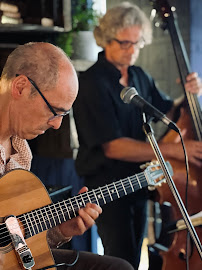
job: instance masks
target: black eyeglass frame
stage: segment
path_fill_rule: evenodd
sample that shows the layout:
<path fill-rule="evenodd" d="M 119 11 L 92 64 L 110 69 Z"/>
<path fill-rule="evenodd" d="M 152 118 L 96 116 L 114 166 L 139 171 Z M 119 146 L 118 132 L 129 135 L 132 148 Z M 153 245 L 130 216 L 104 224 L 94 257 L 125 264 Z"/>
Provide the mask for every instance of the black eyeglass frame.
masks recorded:
<path fill-rule="evenodd" d="M 36 89 L 43 99 L 52 113 L 53 113 L 54 116 L 49 119 L 49 121 L 50 121 L 58 117 L 63 117 L 69 114 L 70 112 L 70 110 L 67 111 L 61 114 L 56 113 L 52 106 L 50 104 L 40 90 L 36 84 L 32 79 L 25 75 L 23 76 L 26 76 L 35 89 Z M 16 77 L 20 76 L 22 74 L 16 74 Z"/>
<path fill-rule="evenodd" d="M 145 43 L 144 39 L 142 38 L 139 40 L 135 42 L 134 42 L 127 40 L 122 40 L 122 41 L 115 38 L 113 38 L 113 40 L 120 44 L 121 49 L 129 49 L 132 45 L 136 45 L 140 49 L 144 47 Z M 126 45 L 127 43 L 128 45 L 124 47 L 124 43 Z M 138 44 L 141 44 L 142 42 L 142 45 L 139 45 L 139 47 Z"/>

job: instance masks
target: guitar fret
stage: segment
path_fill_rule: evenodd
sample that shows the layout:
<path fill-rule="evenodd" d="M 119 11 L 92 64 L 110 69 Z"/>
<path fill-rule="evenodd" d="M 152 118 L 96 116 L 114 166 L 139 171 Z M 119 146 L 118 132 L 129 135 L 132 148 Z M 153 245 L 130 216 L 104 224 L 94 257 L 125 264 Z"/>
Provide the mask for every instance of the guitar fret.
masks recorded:
<path fill-rule="evenodd" d="M 69 211 L 69 212 L 71 219 L 74 217 L 73 209 L 72 208 L 71 203 L 69 198 L 66 204 Z"/>
<path fill-rule="evenodd" d="M 102 199 L 103 197 L 104 204 L 106 204 L 106 201 L 102 191 L 101 187 L 99 187 L 101 193 Z"/>
<path fill-rule="evenodd" d="M 71 219 L 71 218 L 68 207 L 67 206 L 66 201 L 64 201 L 65 208 L 66 208 L 69 219 Z"/>
<path fill-rule="evenodd" d="M 64 223 L 66 220 L 63 210 L 61 207 L 61 203 L 59 203 L 59 206 L 62 214 L 63 220 Z"/>
<path fill-rule="evenodd" d="M 137 180 L 140 188 L 142 188 L 141 183 L 140 183 L 138 175 L 136 175 Z"/>
<path fill-rule="evenodd" d="M 104 204 L 103 198 L 100 192 L 100 189 L 98 188 L 95 189 L 91 191 L 92 196 L 94 196 L 93 199 L 95 198 L 96 201 L 91 201 L 94 203 L 95 203 L 100 206 L 100 205 Z"/>
<path fill-rule="evenodd" d="M 85 203 L 80 193 L 78 196 L 77 194 L 77 200 L 79 208 L 79 209 L 83 207 L 85 207 Z"/>
<path fill-rule="evenodd" d="M 129 181 L 130 187 L 131 185 L 132 192 L 134 192 L 134 190 L 130 177 L 127 177 L 127 178 Z"/>
<path fill-rule="evenodd" d="M 96 195 L 94 188 L 93 190 L 92 190 L 97 203 L 97 205 L 101 206 L 100 205 Z"/>
<path fill-rule="evenodd" d="M 88 199 L 91 204 L 92 202 L 89 196 L 88 192 L 86 193 L 88 198 Z"/>
<path fill-rule="evenodd" d="M 27 213 L 28 219 L 30 223 L 29 227 L 32 229 L 30 229 L 31 233 L 31 236 L 35 235 L 34 234 L 34 232 L 31 220 L 29 214 L 30 213 Z"/>
<path fill-rule="evenodd" d="M 115 188 L 118 199 L 120 198 L 120 196 L 116 186 L 116 183 L 113 182 L 114 188 Z"/>
<path fill-rule="evenodd" d="M 85 204 L 86 205 L 84 200 L 82 194 L 80 194 L 81 200 L 82 198 L 83 205 L 85 208 Z"/>
<path fill-rule="evenodd" d="M 49 211 L 51 215 L 51 224 L 52 226 L 50 227 L 53 227 L 57 225 L 55 219 L 53 212 L 50 205 L 48 205 Z"/>
<path fill-rule="evenodd" d="M 127 193 L 123 184 L 123 181 L 121 179 L 120 181 L 124 191 L 125 195 L 127 195 Z"/>
<path fill-rule="evenodd" d="M 78 207 L 79 210 L 80 208 L 80 206 L 78 201 L 76 197 L 75 196 L 75 200 Z"/>
<path fill-rule="evenodd" d="M 108 191 L 111 201 L 113 201 L 110 191 L 108 185 L 106 185 Z"/>
<path fill-rule="evenodd" d="M 33 220 L 32 225 L 33 223 L 33 229 L 35 236 L 38 232 L 39 233 L 38 227 L 34 216 L 33 213 L 34 212 L 30 212 L 31 217 L 32 215 Z M 35 228 L 36 228 L 36 229 L 35 230 Z"/>
<path fill-rule="evenodd" d="M 36 220 L 38 220 L 39 231 L 41 232 L 45 229 L 43 229 L 43 224 L 42 224 L 40 215 L 39 210 L 34 210 L 33 213 L 34 216 L 36 216 Z"/>
<path fill-rule="evenodd" d="M 84 208 L 87 204 L 88 202 L 89 204 L 89 199 L 87 193 L 89 192 L 86 192 L 82 194 L 82 200 L 84 204 Z"/>
<path fill-rule="evenodd" d="M 33 213 L 33 215 L 35 218 L 38 231 L 38 233 L 42 231 L 42 227 L 40 221 L 36 210 L 32 211 Z"/>
<path fill-rule="evenodd" d="M 108 186 L 109 192 L 110 190 L 111 197 L 113 201 L 117 199 L 118 197 L 116 190 L 114 187 L 115 186 L 111 184 Z"/>
<path fill-rule="evenodd" d="M 54 208 L 54 212 L 56 213 L 55 217 L 56 221 L 57 224 L 61 224 L 62 223 L 60 217 L 58 213 L 58 211 L 55 204 L 53 204 Z"/>
<path fill-rule="evenodd" d="M 27 231 L 25 231 L 26 238 L 29 238 L 27 237 L 31 236 L 31 232 L 29 224 L 26 217 L 26 214 L 23 214 L 24 219 L 26 224 L 27 229 L 28 227 L 29 235 Z"/>
<path fill-rule="evenodd" d="M 39 219 L 38 211 L 36 210 L 32 211 L 35 212 L 33 214 L 35 217 L 38 227 L 39 232 L 42 232 L 43 230 L 43 229 L 40 218 Z"/>
<path fill-rule="evenodd" d="M 64 217 L 64 221 L 70 220 L 69 219 L 69 212 L 67 211 L 66 202 L 64 199 L 61 203 L 61 208 L 63 212 Z"/>
<path fill-rule="evenodd" d="M 128 178 L 128 177 L 122 180 L 125 180 L 123 181 L 125 189 L 127 194 L 126 195 L 130 194 L 130 193 L 134 192 L 134 188 L 130 186 L 132 185 L 131 184 Z"/>
<path fill-rule="evenodd" d="M 40 218 L 37 210 L 35 210 L 35 214 L 38 220 L 38 224 L 39 224 L 41 228 L 40 231 L 41 233 L 43 231 L 42 222 L 41 224 L 41 219 Z"/>
<path fill-rule="evenodd" d="M 149 180 L 147 178 L 147 173 L 146 172 L 142 172 L 141 175 L 143 176 L 143 180 L 141 181 L 142 185 L 142 187 L 145 187 L 149 185 Z"/>
<path fill-rule="evenodd" d="M 45 218 L 47 226 L 48 229 L 52 227 L 51 224 L 51 223 L 48 212 L 47 211 L 47 207 L 44 207 L 45 214 Z"/>
<path fill-rule="evenodd" d="M 73 210 L 74 217 L 76 217 L 76 214 L 74 208 L 72 204 L 71 199 L 69 199 L 71 206 L 72 212 Z"/>
<path fill-rule="evenodd" d="M 47 224 L 46 224 L 42 210 L 42 208 L 38 209 L 40 210 L 43 221 L 44 226 L 43 227 L 46 231 L 48 228 L 47 229 Z"/>

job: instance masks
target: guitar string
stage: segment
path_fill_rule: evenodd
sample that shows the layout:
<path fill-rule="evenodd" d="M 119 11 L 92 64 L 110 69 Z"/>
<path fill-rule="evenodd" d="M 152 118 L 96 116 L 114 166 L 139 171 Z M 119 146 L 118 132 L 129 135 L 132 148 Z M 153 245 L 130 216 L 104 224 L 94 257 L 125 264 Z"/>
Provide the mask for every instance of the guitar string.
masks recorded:
<path fill-rule="evenodd" d="M 19 226 L 22 227 L 26 232 L 26 229 L 31 227 L 29 235 L 30 235 L 30 237 L 34 236 L 34 235 L 39 233 L 45 230 L 49 230 L 47 229 L 54 227 L 52 221 L 53 220 L 55 220 L 55 217 L 61 216 L 62 210 L 60 214 L 58 211 L 58 214 L 54 217 L 53 215 L 49 216 L 49 218 L 45 220 L 44 225 L 43 227 L 41 224 L 40 225 L 42 230 L 40 230 L 39 225 L 39 223 L 36 222 L 36 219 L 34 219 L 31 217 L 29 217 L 28 224 L 28 226 Z M 8 239 L 7 236 L 0 238 L 2 244 L 3 244 L 8 241 L 4 241 L 2 242 L 3 239 Z M 80 209 L 76 203 L 74 206 L 75 207 L 76 205 L 75 211 L 78 211 Z M 91 203 L 96 203 L 96 200 L 94 196 L 91 201 L 93 202 Z M 60 224 L 66 221 L 67 221 L 65 217 L 64 220 L 64 221 L 58 223 Z M 110 197 L 109 194 L 105 197 L 107 201 L 107 196 L 108 198 Z M 70 219 L 74 217 L 75 216 L 69 215 L 72 217 L 68 219 Z M 66 210 L 66 213 L 64 210 L 64 215 L 68 212 Z M 47 210 L 47 215 L 50 215 L 50 212 L 49 214 Z M 23 218 L 22 217 L 21 222 L 23 222 Z M 49 226 L 47 226 L 47 221 L 49 224 Z M 92 195 L 91 193 L 90 196 Z M 45 228 L 46 226 L 46 229 Z"/>
<path fill-rule="evenodd" d="M 93 195 L 93 198 L 95 198 L 97 197 L 93 194 L 98 191 L 101 193 L 98 195 L 103 195 L 104 197 L 109 196 L 111 196 L 108 194 L 110 194 L 106 188 L 112 188 L 109 186 L 112 186 L 114 190 L 114 183 L 117 184 L 119 184 L 115 186 L 120 190 L 117 191 L 124 190 L 123 186 L 122 186 L 121 182 L 118 181 L 118 183 L 115 182 L 108 185 L 106 185 L 100 188 L 97 188 L 88 192 L 88 196 L 87 193 L 83 193 L 76 195 L 76 196 L 55 204 L 54 204 L 56 208 L 60 208 L 61 210 L 61 203 L 68 203 L 68 201 L 72 201 L 70 202 L 73 203 L 73 206 L 79 206 L 78 199 L 82 200 L 83 199 L 88 199 L 87 197 Z M 128 182 L 123 185 L 127 188 L 131 186 L 130 185 Z M 53 207 L 53 205 L 48 205 L 50 206 L 49 208 Z M 121 181 L 123 182 L 124 180 L 128 180 L 126 179 L 125 179 Z M 138 184 L 138 181 L 136 181 L 136 184 Z M 75 200 L 75 202 L 71 202 L 74 200 Z M 38 210 L 34 210 L 32 211 L 36 211 Z M 145 178 L 146 177 L 142 178 L 145 179 Z M 127 183 L 128 187 L 126 185 Z M 103 199 L 102 196 L 101 199 Z M 66 208 L 65 206 L 64 209 Z M 118 188 L 122 188 L 120 189 Z M 89 201 L 91 200 L 87 200 Z M 96 204 L 98 204 L 97 202 Z"/>
<path fill-rule="evenodd" d="M 112 183 L 109 185 L 107 186 L 114 185 L 114 183 L 120 184 L 119 185 L 120 186 L 121 184 L 121 191 L 123 191 L 123 187 L 121 183 L 121 181 L 124 182 L 129 179 L 125 178 L 125 179 L 117 181 L 117 182 Z M 51 217 L 51 219 L 49 217 L 49 221 L 48 219 L 46 219 L 47 222 L 48 220 L 50 224 L 52 228 L 53 227 L 50 221 L 55 218 L 52 214 Z M 36 220 L 31 217 L 29 217 L 29 218 L 32 223 L 34 219 L 35 223 L 36 228 L 38 224 L 37 225 Z M 78 205 L 77 203 L 73 205 L 79 208 L 74 209 L 77 211 L 82 207 L 78 207 Z M 96 199 L 95 201 L 95 196 L 93 196 L 92 202 L 97 204 Z M 60 211 L 61 213 L 59 214 L 60 216 L 62 212 L 61 211 L 61 204 L 60 206 L 60 202 L 56 204 L 58 204 L 60 208 L 59 209 Z M 85 194 L 86 195 L 84 192 L 83 194 L 79 194 L 75 197 L 74 198 L 75 199 L 80 196 Z M 89 196 L 94 195 L 92 190 L 91 192 L 90 190 L 89 195 Z M 132 182 L 134 179 L 132 178 L 136 178 L 136 176 L 132 176 L 134 177 L 129 178 Z M 131 189 L 131 185 L 129 183 L 128 187 L 125 184 L 125 188 L 126 188 L 130 187 Z M 106 185 L 100 188 L 100 189 L 103 189 L 103 187 L 106 191 L 106 186 L 108 185 Z M 108 193 L 107 191 L 107 196 L 110 197 L 109 191 Z M 66 201 L 67 202 L 73 198 L 71 198 L 67 200 Z M 26 226 L 21 226 L 25 229 L 26 229 Z M 142 177 L 140 175 L 139 179 L 141 180 Z M 103 192 L 103 197 L 104 195 L 107 200 L 106 194 L 105 196 Z M 34 232 L 33 226 L 32 224 L 31 226 Z M 47 214 L 48 215 L 49 215 L 48 212 L 50 212 L 48 209 Z M 36 211 L 37 210 L 34 210 L 29 213 Z M 95 191 L 99 189 L 99 188 L 98 188 L 93 191 Z M 62 201 L 62 203 L 65 203 L 65 200 L 64 201 Z M 137 184 L 137 179 L 136 182 L 135 184 Z M 118 185 L 117 187 L 119 189 Z M 67 207 L 63 208 L 66 209 L 66 208 Z M 29 220 L 28 223 L 30 223 Z M 29 224 L 28 224 L 29 226 L 31 225 Z M 127 183 L 128 185 L 128 180 Z M 67 210 L 66 213 L 68 212 Z M 23 216 L 22 214 L 21 216 Z M 58 216 L 57 214 L 56 216 Z M 31 236 L 33 236 L 32 234 Z M 145 177 L 144 178 L 145 180 Z M 124 186 L 124 183 L 123 184 Z M 133 186 L 134 188 L 134 185 Z"/>
<path fill-rule="evenodd" d="M 88 197 L 85 193 L 79 194 L 75 197 L 64 200 L 55 204 L 55 209 L 51 209 L 52 205 L 48 205 L 51 207 L 46 206 L 50 209 L 47 209 L 47 214 L 51 214 L 54 218 L 55 217 L 62 214 L 62 211 L 64 214 L 68 213 L 68 208 L 71 212 L 73 209 L 73 207 L 76 211 L 82 207 L 83 207 L 89 202 L 96 203 L 98 206 L 100 198 L 103 202 L 104 201 L 103 196 L 107 201 L 107 197 L 109 198 L 115 194 L 116 194 L 117 198 L 119 196 L 121 196 L 116 193 L 115 192 L 116 188 L 112 186 L 113 190 L 111 188 L 110 193 L 107 189 L 107 187 L 104 187 L 104 189 L 98 189 L 92 190 L 88 193 Z M 119 183 L 119 186 L 116 186 L 118 192 L 122 191 L 123 193 L 124 189 L 121 183 Z M 131 188 L 130 184 L 127 183 L 128 187 L 124 184 L 125 189 Z M 54 216 L 55 213 L 52 213 L 53 210 L 57 210 L 58 215 L 57 214 Z M 33 219 L 34 218 L 30 217 L 32 221 Z M 136 185 L 139 186 L 138 182 Z M 88 199 L 86 203 L 85 200 Z M 93 193 L 97 193 L 96 195 Z M 32 211 L 36 211 L 38 210 L 34 210 Z M 126 194 L 124 195 L 127 195 L 127 191 Z M 48 219 L 45 220 L 48 221 Z"/>
<path fill-rule="evenodd" d="M 48 215 L 49 219 L 45 219 L 45 222 L 50 222 L 48 223 L 52 226 L 49 228 L 53 227 L 51 223 L 51 220 L 55 219 L 55 217 L 61 217 L 62 212 L 64 215 L 68 213 L 68 211 L 66 211 L 66 208 L 70 207 L 70 203 L 69 202 L 73 199 L 76 201 L 72 204 L 73 208 L 71 207 L 71 211 L 72 211 L 74 207 L 76 212 L 77 211 L 82 207 L 79 207 L 78 198 L 78 197 L 82 197 L 79 199 L 84 201 L 85 205 L 81 204 L 83 208 L 86 204 L 84 200 L 89 198 L 93 200 L 90 201 L 93 203 L 99 204 L 96 202 L 99 202 L 100 198 L 98 199 L 93 193 L 99 191 L 101 195 L 101 199 L 104 201 L 103 197 L 107 198 L 108 197 L 109 198 L 111 194 L 106 190 L 107 186 L 109 188 L 113 187 L 116 191 L 115 186 L 116 186 L 118 192 L 122 191 L 125 189 L 132 188 L 129 182 L 129 179 L 134 189 L 135 185 L 140 186 L 137 179 L 137 175 L 135 175 L 130 177 L 129 177 L 109 184 L 95 189 L 88 192 L 88 197 L 86 193 L 82 193 L 72 198 L 70 198 L 54 204 L 56 209 L 55 210 L 59 209 L 58 214 L 54 215 L 50 212 L 52 211 L 51 206 L 53 209 L 53 205 L 49 205 L 49 209 L 48 210 L 46 214 Z M 35 225 L 36 229 L 39 224 L 43 228 L 40 223 L 37 223 L 35 219 L 33 217 L 29 217 L 30 221 L 28 219 L 27 221 L 28 225 L 32 224 L 34 220 L 35 224 L 31 225 L 33 232 L 35 231 L 33 228 Z M 44 206 L 43 208 L 36 209 L 31 211 L 28 213 L 20 215 L 21 219 L 25 219 L 24 215 L 27 215 L 34 212 L 36 213 L 41 210 L 48 206 Z M 138 173 L 138 177 L 141 182 L 144 178 L 145 180 L 144 172 L 139 174 Z M 19 225 L 25 230 L 29 227 L 25 225 L 24 225 Z M 67 205 L 62 207 L 61 203 Z M 0 231 L 4 230 L 5 233 L 5 229 L 0 229 Z M 42 220 L 42 223 L 44 223 L 44 220 Z M 50 219 L 50 215 L 51 213 L 51 217 Z M 2 239 L 4 238 L 0 238 L 0 240 Z M 29 235 L 32 236 L 34 235 Z"/>
<path fill-rule="evenodd" d="M 89 201 L 88 196 L 84 193 L 80 193 L 82 194 L 79 194 L 75 197 L 64 200 L 55 204 L 56 206 L 56 210 L 58 210 L 58 214 L 54 215 L 53 216 L 51 211 L 54 209 L 51 209 L 51 205 L 48 206 L 50 206 L 47 212 L 47 216 L 48 214 L 49 218 L 51 213 L 51 218 L 52 219 L 61 215 L 62 211 L 65 215 L 68 211 L 66 211 L 66 206 L 71 208 L 71 212 L 74 207 L 76 211 L 82 207 L 78 207 L 78 199 L 81 200 L 83 199 L 83 201 L 87 199 L 88 199 L 88 202 L 83 202 L 85 203 L 84 207 Z M 94 192 L 93 191 L 88 192 L 89 197 L 92 203 L 94 203 L 98 204 L 97 201 L 98 200 L 99 202 L 100 198 L 99 197 L 96 201 L 96 197 L 93 193 L 99 191 L 103 196 L 103 197 L 101 196 L 102 201 L 103 199 L 104 196 L 106 200 L 110 197 L 109 193 L 106 189 L 106 186 L 103 186 L 103 187 L 95 189 Z M 37 225 L 36 221 L 37 220 L 30 216 L 29 215 L 28 225 L 30 226 L 34 220 L 34 223 L 36 223 L 32 225 Z M 123 191 L 123 188 L 121 183 L 120 181 L 116 187 L 118 192 Z M 38 209 L 36 210 L 34 210 L 26 214 L 21 215 L 21 220 L 24 219 L 24 215 L 27 215 L 34 212 L 35 211 L 35 213 L 40 211 L 40 209 Z M 123 184 L 126 189 L 127 189 L 132 186 L 127 182 L 127 186 L 128 185 L 127 187 L 123 180 Z M 73 199 L 76 200 L 74 201 L 71 207 L 70 201 L 71 200 Z M 66 205 L 61 207 L 61 203 L 64 204 L 66 203 Z M 28 229 L 27 228 L 26 226 L 20 226 L 23 227 L 24 229 Z M 137 181 L 135 182 L 136 186 L 138 185 Z M 47 223 L 50 220 L 46 219 Z M 134 189 L 135 189 L 135 185 L 133 184 Z M 113 185 L 113 183 L 109 184 L 112 185 Z M 132 182 L 133 180 L 132 178 L 132 180 L 130 179 Z M 141 176 L 140 179 L 141 181 Z M 114 189 L 115 191 L 115 186 Z M 5 229 L 0 229 L 3 230 Z M 64 210 L 65 208 L 65 212 Z"/>
<path fill-rule="evenodd" d="M 99 188 L 95 189 L 94 192 L 98 190 L 106 191 L 106 186 L 110 187 L 111 185 L 118 184 L 117 186 L 117 190 L 120 192 L 118 185 L 121 186 L 121 191 L 125 190 L 124 189 L 121 183 L 122 181 L 125 188 L 126 188 L 130 187 L 132 189 L 130 184 L 128 182 L 128 178 L 131 182 L 135 180 L 136 178 L 136 182 L 135 184 L 139 186 L 136 175 L 134 175 L 134 176 L 126 178 L 122 180 L 117 181 Z M 89 192 L 88 193 L 89 197 L 93 195 L 92 203 L 94 203 L 98 204 L 97 201 L 96 196 L 94 196 L 93 191 L 93 190 Z M 68 199 L 63 201 L 56 204 L 54 204 L 59 206 L 59 211 L 61 212 L 59 215 L 60 216 L 62 212 L 61 210 L 61 203 L 68 203 L 70 202 L 67 202 L 73 198 L 70 198 Z M 29 217 L 30 221 L 28 221 L 28 225 L 30 226 L 30 223 L 34 221 L 33 220 L 35 221 L 35 226 L 37 227 L 38 224 L 36 223 L 36 219 L 34 219 L 31 217 Z M 84 194 L 87 199 L 86 193 L 80 193 L 82 194 L 78 194 L 75 198 L 74 196 L 73 199 L 77 200 L 79 196 L 80 197 L 85 197 L 83 196 Z M 51 220 L 50 218 L 45 220 L 47 222 L 48 220 L 52 228 L 53 227 L 50 221 L 56 217 L 58 217 L 58 214 L 54 217 L 51 213 Z M 78 207 L 78 202 L 77 202 L 72 205 L 74 208 L 76 205 L 76 209 L 74 210 L 78 211 L 81 207 Z M 28 212 L 33 214 L 34 211 L 40 211 L 40 209 L 39 209 Z M 66 206 L 64 207 L 65 211 L 65 212 L 63 211 L 64 215 L 65 214 L 69 211 L 66 211 Z M 139 180 L 142 180 L 142 175 L 139 174 Z M 28 215 L 28 213 L 20 216 L 19 217 L 23 218 L 24 215 Z M 107 190 L 107 196 L 110 197 L 110 194 Z M 22 227 L 27 230 L 27 226 L 20 226 Z M 106 195 L 102 192 L 104 197 L 107 199 Z M 52 212 L 49 210 L 47 212 L 48 217 L 49 216 L 48 212 Z M 32 224 L 31 226 L 34 232 L 33 226 Z M 126 185 L 124 184 L 128 184 L 128 187 Z M 134 187 L 134 183 L 132 186 Z M 127 183 L 123 183 L 126 182 L 127 180 Z M 144 179 L 146 178 L 144 177 L 143 177 Z M 84 198 L 83 198 L 84 200 L 86 199 Z M 42 210 L 44 208 L 43 206 Z"/>
<path fill-rule="evenodd" d="M 22 227 L 25 231 L 28 227 L 30 228 L 31 226 L 30 235 L 31 236 L 36 235 L 34 227 L 36 227 L 38 231 L 40 231 L 39 226 L 39 222 L 37 225 L 36 221 L 37 220 L 32 218 L 34 217 L 30 217 L 27 223 L 28 223 L 28 226 L 19 226 Z M 4 228 L 4 234 L 6 234 L 5 236 L 0 238 L 1 242 L 2 245 L 8 241 L 8 230 L 6 233 L 5 230 L 7 228 Z M 60 213 L 54 217 L 53 215 L 49 216 L 49 219 L 46 219 L 46 223 L 47 221 L 51 227 L 53 227 L 51 221 L 55 219 L 55 217 L 58 217 L 58 215 L 60 216 L 62 212 Z M 92 198 L 91 196 L 91 199 L 92 203 L 96 203 L 96 201 L 94 197 Z M 45 221 L 43 226 L 40 225 L 42 229 L 44 230 L 46 229 L 43 229 L 45 226 Z M 77 208 L 74 210 L 77 211 L 79 209 L 77 204 L 75 204 Z M 20 219 L 22 223 L 24 221 L 24 217 L 23 217 Z M 70 216 L 72 217 L 69 219 L 73 218 L 71 214 Z M 48 212 L 47 210 L 47 215 L 49 215 Z M 108 198 L 109 198 L 109 193 L 108 196 L 107 194 Z M 107 201 L 107 197 L 105 197 L 106 199 Z M 90 196 L 92 195 L 91 193 Z M 60 223 L 62 223 L 61 221 Z M 32 232 L 33 230 L 33 234 Z M 70 204 L 69 205 L 70 207 Z"/>
<path fill-rule="evenodd" d="M 125 187 L 125 188 L 130 187 L 129 180 L 135 184 L 131 185 L 133 186 L 139 183 L 137 182 L 136 175 L 128 178 L 127 178 L 109 184 L 108 186 L 110 189 L 112 185 L 115 188 L 116 185 L 117 191 L 123 191 L 123 188 L 121 182 L 122 181 Z M 81 200 L 83 197 L 83 200 L 88 199 L 88 203 L 89 201 L 88 196 L 92 198 L 90 198 L 94 200 L 95 196 L 92 197 L 93 194 L 93 190 L 92 190 L 88 192 L 88 195 L 86 193 L 82 193 L 75 196 L 76 197 L 69 198 L 58 203 L 54 204 L 57 211 L 58 206 L 61 210 L 61 203 L 65 203 L 70 204 L 69 201 L 73 199 L 78 200 L 78 197 L 81 197 Z M 109 196 L 109 193 L 106 188 L 107 185 L 94 189 L 94 193 L 95 192 L 99 191 L 107 200 L 106 195 Z M 49 206 L 44 206 L 44 207 L 37 209 L 33 210 L 28 213 L 23 214 L 18 217 L 23 217 L 23 215 L 27 215 L 30 213 L 39 211 Z M 48 212 L 51 212 L 53 207 L 53 205 L 48 205 L 50 206 Z M 139 179 L 141 180 L 146 178 L 144 176 L 143 178 L 140 174 Z M 78 206 L 78 204 L 74 202 L 73 206 Z M 129 186 L 127 187 L 126 184 L 127 184 Z M 95 202 L 92 200 L 90 200 L 94 202 L 93 203 Z M 102 196 L 101 198 L 103 199 Z M 64 209 L 66 208 L 65 206 Z M 125 181 L 127 180 L 127 182 Z M 120 188 L 121 186 L 121 190 Z M 134 181 L 135 179 L 135 182 Z M 41 213 L 40 214 L 41 216 Z"/>

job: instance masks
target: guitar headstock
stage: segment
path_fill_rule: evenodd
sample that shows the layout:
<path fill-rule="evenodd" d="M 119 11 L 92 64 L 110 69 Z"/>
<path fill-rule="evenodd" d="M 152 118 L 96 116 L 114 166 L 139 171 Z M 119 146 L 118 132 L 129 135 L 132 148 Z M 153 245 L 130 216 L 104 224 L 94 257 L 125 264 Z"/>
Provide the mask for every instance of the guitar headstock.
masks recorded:
<path fill-rule="evenodd" d="M 165 182 L 166 182 L 166 180 L 164 176 L 163 172 L 159 164 L 159 163 L 155 162 L 157 163 L 150 163 L 144 171 L 146 179 L 147 179 L 148 183 L 148 187 L 151 189 L 152 189 L 156 186 L 158 186 Z M 171 165 L 167 160 L 166 165 L 171 176 L 173 175 L 173 170 Z"/>
<path fill-rule="evenodd" d="M 151 4 L 153 7 L 153 8 L 162 20 L 163 23 L 162 28 L 165 29 L 167 28 L 167 21 L 169 18 L 173 18 L 172 19 L 176 16 L 174 12 L 175 12 L 176 8 L 175 7 L 170 5 L 168 1 L 169 0 L 150 0 Z"/>

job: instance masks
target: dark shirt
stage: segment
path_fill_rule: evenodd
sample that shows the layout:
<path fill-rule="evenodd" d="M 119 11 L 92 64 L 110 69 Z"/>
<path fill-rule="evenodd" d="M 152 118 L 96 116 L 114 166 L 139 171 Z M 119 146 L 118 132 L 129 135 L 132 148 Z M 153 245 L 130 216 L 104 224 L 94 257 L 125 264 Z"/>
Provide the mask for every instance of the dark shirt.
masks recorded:
<path fill-rule="evenodd" d="M 145 141 L 145 135 L 142 129 L 143 121 L 141 110 L 132 104 L 125 104 L 120 97 L 120 93 L 124 87 L 119 82 L 121 74 L 117 68 L 105 59 L 104 52 L 101 52 L 97 62 L 90 68 L 79 76 L 80 83 L 78 96 L 74 104 L 74 114 L 80 146 L 76 162 L 76 168 L 79 175 L 86 177 L 96 175 L 105 175 L 106 183 L 131 175 L 140 171 L 139 164 L 132 162 L 127 162 L 116 160 L 106 158 L 102 148 L 102 144 L 121 137 L 127 137 L 142 141 Z M 129 78 L 128 85 L 136 88 L 140 96 L 164 113 L 168 112 L 172 106 L 173 102 L 164 94 L 159 91 L 156 87 L 154 81 L 150 75 L 146 73 L 139 67 L 135 66 L 131 66 L 128 70 Z"/>

